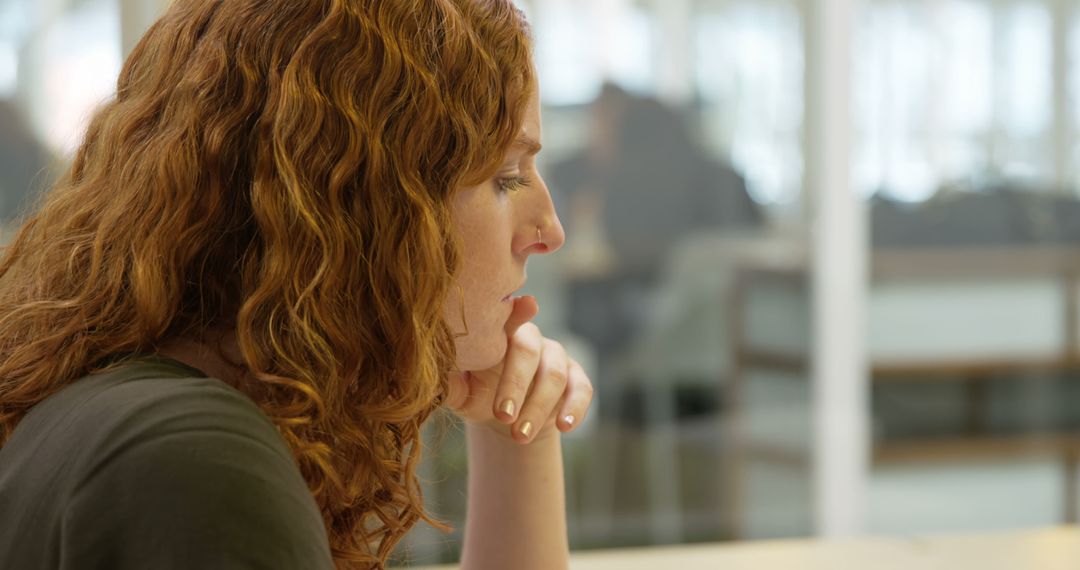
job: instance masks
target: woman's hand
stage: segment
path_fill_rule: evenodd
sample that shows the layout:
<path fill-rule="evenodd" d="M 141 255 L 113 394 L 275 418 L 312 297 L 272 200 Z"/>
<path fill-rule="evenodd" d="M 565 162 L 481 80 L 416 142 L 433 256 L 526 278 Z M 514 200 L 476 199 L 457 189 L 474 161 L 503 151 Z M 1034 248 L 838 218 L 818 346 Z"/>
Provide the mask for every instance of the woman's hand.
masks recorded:
<path fill-rule="evenodd" d="M 451 376 L 446 405 L 466 421 L 486 426 L 522 444 L 563 432 L 571 431 L 583 421 L 592 399 L 593 389 L 590 381 L 579 364 L 568 356 L 561 343 L 543 337 L 538 327 L 529 322 L 540 310 L 534 297 L 524 296 L 514 300 L 514 307 L 505 327 L 508 341 L 506 354 L 499 364 L 487 370 L 455 372 Z"/>

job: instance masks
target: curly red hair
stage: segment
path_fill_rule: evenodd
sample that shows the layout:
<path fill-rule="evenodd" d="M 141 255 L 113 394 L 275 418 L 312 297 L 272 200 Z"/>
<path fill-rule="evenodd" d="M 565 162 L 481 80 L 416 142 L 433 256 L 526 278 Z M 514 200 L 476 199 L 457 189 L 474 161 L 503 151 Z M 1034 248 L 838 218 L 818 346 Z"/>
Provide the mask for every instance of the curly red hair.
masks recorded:
<path fill-rule="evenodd" d="M 19 232 L 0 260 L 0 446 L 31 407 L 69 383 L 180 338 L 206 340 L 219 328 L 234 330 L 249 375 L 237 385 L 275 422 L 293 452 L 325 519 L 335 560 L 340 567 L 382 567 L 407 529 L 426 516 L 415 472 L 420 455 L 420 427 L 440 405 L 454 360 L 453 339 L 442 315 L 459 257 L 449 214 L 454 190 L 490 178 L 519 129 L 533 80 L 528 26 L 509 0 L 177 0 L 140 42 L 122 69 L 115 98 L 96 113 L 69 170 Z"/>

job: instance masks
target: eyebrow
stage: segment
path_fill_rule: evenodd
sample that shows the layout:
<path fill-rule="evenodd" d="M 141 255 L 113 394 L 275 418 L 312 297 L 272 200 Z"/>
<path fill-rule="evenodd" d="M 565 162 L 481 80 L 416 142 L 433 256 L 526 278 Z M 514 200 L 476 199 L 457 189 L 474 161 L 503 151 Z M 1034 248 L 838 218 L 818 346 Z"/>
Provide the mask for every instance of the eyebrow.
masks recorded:
<path fill-rule="evenodd" d="M 522 135 L 515 141 L 514 146 L 517 147 L 524 147 L 529 155 L 537 155 L 542 149 L 542 144 L 530 137 Z"/>

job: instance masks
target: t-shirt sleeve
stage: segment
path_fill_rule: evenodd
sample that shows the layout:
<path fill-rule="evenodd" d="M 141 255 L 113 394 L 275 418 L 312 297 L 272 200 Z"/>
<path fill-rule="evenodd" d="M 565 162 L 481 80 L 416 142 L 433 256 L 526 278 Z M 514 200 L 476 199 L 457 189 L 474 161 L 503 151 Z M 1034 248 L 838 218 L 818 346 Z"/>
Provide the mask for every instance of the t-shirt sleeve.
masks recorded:
<path fill-rule="evenodd" d="M 160 435 L 126 446 L 113 457 L 104 459 L 76 491 L 64 514 L 61 532 L 61 570 L 104 569 L 125 570 L 144 569 L 333 569 L 323 521 L 291 458 L 254 437 L 217 430 L 192 430 Z"/>

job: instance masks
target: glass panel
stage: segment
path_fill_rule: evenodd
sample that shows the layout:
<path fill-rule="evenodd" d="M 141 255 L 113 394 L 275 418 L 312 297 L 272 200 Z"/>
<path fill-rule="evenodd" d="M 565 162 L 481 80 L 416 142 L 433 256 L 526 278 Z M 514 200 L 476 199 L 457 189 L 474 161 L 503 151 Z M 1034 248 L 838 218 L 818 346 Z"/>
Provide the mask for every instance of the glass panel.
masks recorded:
<path fill-rule="evenodd" d="M 864 192 L 903 202 L 918 202 L 928 199 L 944 187 L 978 189 L 1008 181 L 1027 187 L 1048 187 L 1053 181 L 1051 126 L 1052 98 L 1052 19 L 1044 2 L 995 3 L 975 0 L 951 0 L 939 2 L 870 2 L 860 15 L 856 83 L 858 141 L 855 150 L 855 177 Z"/>
<path fill-rule="evenodd" d="M 1080 200 L 1055 186 L 1053 156 L 1074 150 L 1055 148 L 1054 124 L 1070 118 L 1054 116 L 1056 84 L 1078 92 L 1076 23 L 1070 43 L 1073 63 L 1066 78 L 1054 79 L 1056 27 L 1054 1 L 943 0 L 939 2 L 873 1 L 863 4 L 856 56 L 857 135 L 855 149 L 857 184 L 872 200 L 873 269 L 867 309 L 867 342 L 872 371 L 874 465 L 870 480 L 867 532 L 905 535 L 1000 530 L 1061 524 L 1075 508 L 1069 469 L 1076 470 L 1070 442 L 1080 424 L 1073 404 L 1077 383 L 1077 261 L 1080 250 Z M 1060 107 L 1076 110 L 1075 99 Z"/>
<path fill-rule="evenodd" d="M 1052 101 L 1052 23 L 1048 8 L 1041 3 L 1023 2 L 1002 11 L 1003 52 L 999 56 L 999 66 L 1002 78 L 1002 108 L 1001 125 L 1004 132 L 1003 151 L 998 159 L 1001 177 L 1017 181 L 1026 186 L 1045 189 L 1053 185 L 1052 142 L 1050 135 L 1051 117 L 1054 107 Z"/>
<path fill-rule="evenodd" d="M 795 5 L 787 3 L 740 2 L 707 11 L 696 20 L 698 53 L 696 77 L 705 107 L 703 114 L 707 142 L 716 154 L 729 157 L 735 167 L 747 177 L 749 190 L 756 200 L 780 209 L 783 205 L 796 214 L 801 186 L 802 167 L 799 137 L 803 110 L 803 65 L 800 15 Z"/>
<path fill-rule="evenodd" d="M 855 63 L 856 128 L 860 143 L 855 146 L 854 171 L 857 185 L 867 193 L 876 192 L 900 201 L 920 201 L 929 197 L 944 180 L 967 177 L 983 168 L 987 157 L 973 143 L 991 129 L 993 113 L 991 15 L 985 3 L 960 1 L 935 3 L 905 2 L 872 3 L 861 13 Z"/>
<path fill-rule="evenodd" d="M 536 57 L 538 67 L 543 70 L 543 96 L 545 103 L 558 106 L 586 103 L 596 97 L 604 79 L 613 79 L 634 90 L 648 91 L 654 83 L 655 48 L 653 44 L 655 21 L 647 15 L 643 8 L 627 0 L 614 0 L 583 2 L 568 0 L 546 0 L 529 11 L 535 29 L 539 31 L 536 35 Z"/>

